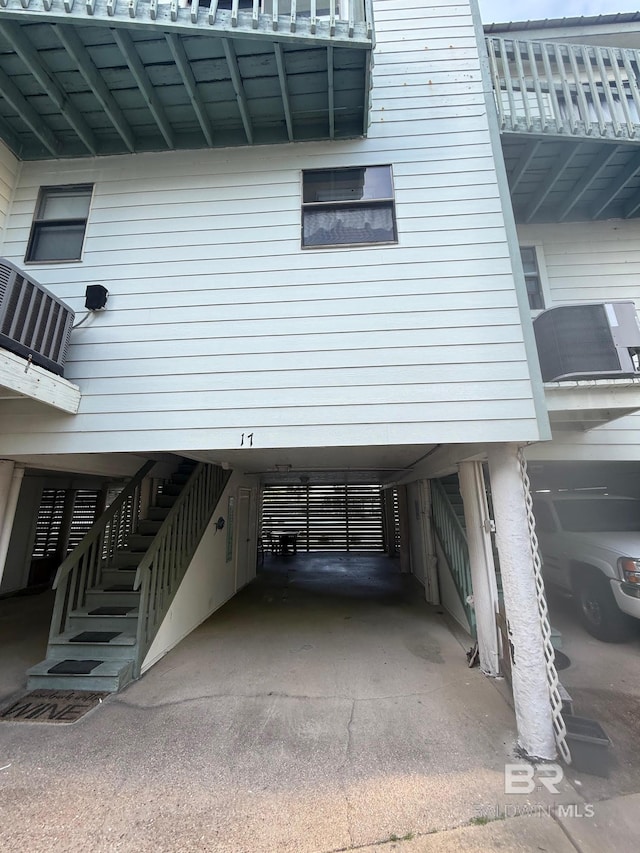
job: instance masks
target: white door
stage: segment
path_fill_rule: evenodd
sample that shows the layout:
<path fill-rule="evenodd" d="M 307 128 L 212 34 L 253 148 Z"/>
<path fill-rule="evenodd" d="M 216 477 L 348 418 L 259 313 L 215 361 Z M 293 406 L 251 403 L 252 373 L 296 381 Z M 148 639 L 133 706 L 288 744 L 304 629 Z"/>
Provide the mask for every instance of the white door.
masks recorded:
<path fill-rule="evenodd" d="M 237 513 L 236 582 L 236 590 L 242 589 L 255 575 L 256 556 L 253 538 L 251 534 L 251 506 L 252 491 L 248 488 L 240 488 L 238 492 Z"/>

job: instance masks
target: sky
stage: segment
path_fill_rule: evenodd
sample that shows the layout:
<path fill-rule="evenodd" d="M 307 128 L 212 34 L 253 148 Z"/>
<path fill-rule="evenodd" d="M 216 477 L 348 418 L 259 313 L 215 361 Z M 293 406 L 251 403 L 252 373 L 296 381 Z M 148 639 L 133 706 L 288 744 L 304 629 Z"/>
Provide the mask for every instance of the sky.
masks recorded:
<path fill-rule="evenodd" d="M 511 21 L 537 20 L 548 18 L 554 18 L 586 16 L 619 12 L 640 11 L 640 0 L 479 0 L 483 23 L 503 23 Z"/>

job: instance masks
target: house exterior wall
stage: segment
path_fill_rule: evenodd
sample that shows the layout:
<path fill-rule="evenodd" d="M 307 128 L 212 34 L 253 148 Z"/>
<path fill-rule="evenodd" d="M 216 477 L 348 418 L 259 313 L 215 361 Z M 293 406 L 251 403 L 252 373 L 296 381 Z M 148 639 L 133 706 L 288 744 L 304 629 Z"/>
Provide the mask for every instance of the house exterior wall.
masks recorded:
<path fill-rule="evenodd" d="M 0 140 L 0 256 L 2 253 L 3 233 L 10 207 L 19 171 L 19 161 Z"/>
<path fill-rule="evenodd" d="M 5 254 L 22 265 L 39 186 L 92 181 L 95 186 L 82 263 L 29 265 L 30 273 L 82 314 L 85 285 L 102 282 L 110 292 L 108 307 L 74 332 L 65 376 L 80 385 L 83 396 L 78 416 L 47 412 L 30 401 L 4 401 L 0 453 L 70 452 L 184 450 L 239 447 L 242 433 L 253 433 L 253 446 L 274 447 L 536 440 L 540 435 L 494 155 L 474 19 L 468 2 L 451 7 L 408 0 L 375 0 L 377 43 L 369 138 L 358 140 L 24 164 L 7 230 Z M 382 164 L 393 166 L 399 239 L 396 246 L 302 250 L 300 246 L 301 169 Z"/>
<path fill-rule="evenodd" d="M 545 268 L 552 304 L 568 304 L 588 301 L 617 300 L 633 300 L 640 311 L 640 220 L 611 220 L 594 222 L 518 226 L 520 244 L 542 246 Z M 608 425 L 585 432 L 557 432 L 552 443 L 536 444 L 526 453 L 529 459 L 604 461 L 640 460 L 640 414 L 634 414 L 613 421 Z"/>

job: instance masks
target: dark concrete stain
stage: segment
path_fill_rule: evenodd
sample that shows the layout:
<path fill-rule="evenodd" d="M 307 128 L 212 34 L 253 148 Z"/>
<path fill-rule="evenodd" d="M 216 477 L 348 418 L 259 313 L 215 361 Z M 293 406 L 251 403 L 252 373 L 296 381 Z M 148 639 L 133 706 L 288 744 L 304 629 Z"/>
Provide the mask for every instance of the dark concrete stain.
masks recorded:
<path fill-rule="evenodd" d="M 442 656 L 440 646 L 434 641 L 424 635 L 416 636 L 412 635 L 404 638 L 404 644 L 408 651 L 415 656 L 431 663 L 438 664 L 444 664 L 444 659 Z"/>

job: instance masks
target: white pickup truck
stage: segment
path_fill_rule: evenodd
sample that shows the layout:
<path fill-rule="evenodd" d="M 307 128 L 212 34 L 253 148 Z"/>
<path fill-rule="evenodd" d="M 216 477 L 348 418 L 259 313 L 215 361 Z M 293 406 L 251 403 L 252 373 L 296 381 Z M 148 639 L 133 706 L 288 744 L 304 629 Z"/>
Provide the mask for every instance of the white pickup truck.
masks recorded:
<path fill-rule="evenodd" d="M 602 641 L 619 642 L 628 639 L 640 623 L 640 586 L 640 500 L 600 494 L 552 493 L 534 495 L 534 510 L 545 583 L 572 593 L 576 600 L 580 617 L 588 632 Z"/>

